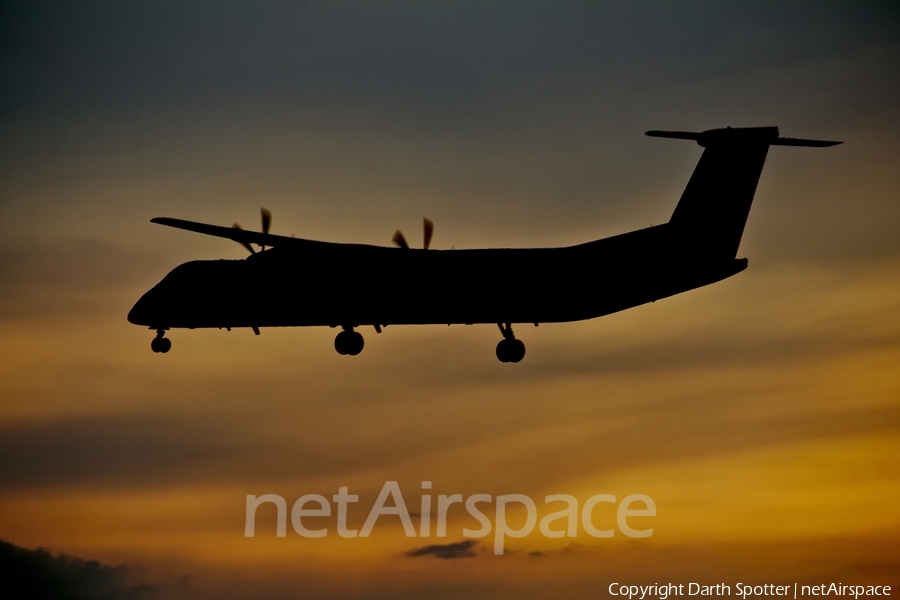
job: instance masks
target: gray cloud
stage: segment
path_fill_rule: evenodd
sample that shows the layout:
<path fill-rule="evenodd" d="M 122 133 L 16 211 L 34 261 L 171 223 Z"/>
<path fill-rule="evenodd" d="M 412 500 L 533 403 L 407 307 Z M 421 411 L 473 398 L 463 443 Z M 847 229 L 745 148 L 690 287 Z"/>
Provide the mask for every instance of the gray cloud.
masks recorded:
<path fill-rule="evenodd" d="M 433 556 L 440 559 L 448 559 L 473 558 L 477 556 L 477 542 L 473 540 L 467 540 L 459 542 L 446 544 L 435 544 L 413 549 L 407 552 L 406 556 L 410 557 Z"/>
<path fill-rule="evenodd" d="M 128 565 L 110 566 L 95 560 L 87 560 L 63 554 L 54 555 L 45 549 L 29 550 L 0 540 L 0 570 L 6 597 L 12 600 L 41 598 L 48 600 L 142 600 L 158 597 L 166 586 L 132 583 Z M 182 590 L 187 584 L 187 578 L 182 578 Z"/>

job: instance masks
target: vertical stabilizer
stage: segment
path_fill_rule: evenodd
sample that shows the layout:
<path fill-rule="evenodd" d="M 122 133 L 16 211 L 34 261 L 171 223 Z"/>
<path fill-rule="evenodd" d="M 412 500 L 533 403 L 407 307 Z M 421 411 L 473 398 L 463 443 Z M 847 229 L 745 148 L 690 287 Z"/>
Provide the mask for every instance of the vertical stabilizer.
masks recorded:
<path fill-rule="evenodd" d="M 705 131 L 701 133 L 673 131 L 647 131 L 647 136 L 694 140 L 705 149 L 669 222 L 678 248 L 672 249 L 694 258 L 715 261 L 735 258 L 768 150 L 770 145 L 787 146 L 824 147 L 837 145 L 842 142 L 788 138 L 779 138 L 778 127 L 730 128 Z"/>
<path fill-rule="evenodd" d="M 675 235 L 684 252 L 695 258 L 730 259 L 736 256 L 745 225 L 769 147 L 778 137 L 778 130 L 775 126 L 762 128 L 722 129 L 708 131 L 697 135 L 697 142 L 705 149 L 670 220 Z"/>

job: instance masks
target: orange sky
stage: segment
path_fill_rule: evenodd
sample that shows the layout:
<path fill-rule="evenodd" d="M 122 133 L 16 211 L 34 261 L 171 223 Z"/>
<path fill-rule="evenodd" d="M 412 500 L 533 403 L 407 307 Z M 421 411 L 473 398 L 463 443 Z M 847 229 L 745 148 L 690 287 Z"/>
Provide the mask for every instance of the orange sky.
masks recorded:
<path fill-rule="evenodd" d="M 603 597 L 610 582 L 832 582 L 900 585 L 900 221 L 898 11 L 891 4 L 797 4 L 791 8 L 729 8 L 692 4 L 683 10 L 584 5 L 332 7 L 160 5 L 160 9 L 56 8 L 39 13 L 12 3 L 1 70 L 11 90 L 0 111 L 0 540 L 138 567 L 140 578 L 168 583 L 190 574 L 189 597 Z M 150 353 L 151 333 L 125 321 L 129 306 L 171 268 L 190 259 L 244 256 L 238 244 L 150 225 L 149 217 L 168 216 L 256 228 L 259 205 L 274 210 L 273 233 L 387 245 L 397 226 L 415 240 L 423 214 L 436 221 L 435 248 L 572 244 L 667 220 L 701 151 L 692 143 L 644 138 L 642 131 L 773 124 L 787 136 L 845 140 L 831 149 L 772 148 L 739 254 L 750 259 L 749 270 L 713 286 L 589 322 L 516 327 L 529 350 L 523 363 L 504 366 L 493 355 L 499 333 L 492 327 L 390 327 L 379 335 L 367 330 L 365 352 L 352 359 L 333 352 L 333 330 L 172 331 L 172 353 Z M 411 510 L 418 511 L 421 480 L 433 481 L 432 494 L 528 494 L 545 515 L 544 495 L 648 494 L 658 507 L 650 539 L 546 538 L 538 533 L 507 541 L 505 556 L 491 555 L 492 538 L 480 539 L 475 558 L 408 557 L 406 551 L 435 543 L 459 542 L 475 520 L 451 509 L 447 538 L 408 539 L 396 518 L 383 518 L 368 539 L 274 537 L 274 511 L 260 513 L 257 538 L 243 537 L 246 494 L 333 495 L 343 485 L 361 497 L 349 518 L 359 528 L 384 481 L 398 480 Z M 613 508 L 599 507 L 596 518 L 615 522 Z"/>

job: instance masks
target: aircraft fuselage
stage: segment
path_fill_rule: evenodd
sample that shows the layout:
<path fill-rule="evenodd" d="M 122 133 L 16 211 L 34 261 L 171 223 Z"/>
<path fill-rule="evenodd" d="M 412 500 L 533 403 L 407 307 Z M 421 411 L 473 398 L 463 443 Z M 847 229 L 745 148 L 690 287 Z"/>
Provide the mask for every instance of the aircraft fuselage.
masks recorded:
<path fill-rule="evenodd" d="M 602 316 L 719 281 L 746 268 L 746 260 L 705 261 L 682 253 L 669 225 L 661 225 L 571 247 L 522 249 L 424 250 L 348 244 L 326 244 L 314 249 L 271 248 L 242 260 L 193 261 L 180 265 L 141 298 L 129 315 L 130 322 L 157 329 L 304 326 L 333 326 L 504 323 L 540 323 L 575 321 Z"/>
<path fill-rule="evenodd" d="M 840 142 L 780 138 L 776 127 L 712 129 L 701 133 L 650 131 L 651 136 L 695 140 L 705 149 L 668 223 L 574 246 L 555 248 L 446 250 L 410 249 L 399 231 L 394 237 L 400 248 L 322 242 L 268 234 L 271 214 L 263 209 L 261 233 L 163 217 L 152 219 L 155 223 L 238 241 L 254 253 L 243 260 L 192 261 L 178 266 L 136 303 L 128 316 L 129 321 L 158 330 L 152 349 L 165 354 L 172 344 L 163 334 L 170 328 L 209 328 L 262 327 L 327 326 L 343 328 L 334 342 L 339 354 L 357 354 L 363 349 L 363 338 L 354 328 L 369 324 L 379 330 L 387 325 L 497 323 L 503 336 L 496 354 L 502 362 L 518 362 L 525 354 L 524 344 L 513 335 L 511 324 L 578 321 L 602 316 L 720 281 L 745 269 L 748 260 L 735 258 L 769 146 L 833 146 Z M 431 223 L 426 220 L 425 245 L 431 239 Z M 255 253 L 253 243 L 264 250 Z"/>

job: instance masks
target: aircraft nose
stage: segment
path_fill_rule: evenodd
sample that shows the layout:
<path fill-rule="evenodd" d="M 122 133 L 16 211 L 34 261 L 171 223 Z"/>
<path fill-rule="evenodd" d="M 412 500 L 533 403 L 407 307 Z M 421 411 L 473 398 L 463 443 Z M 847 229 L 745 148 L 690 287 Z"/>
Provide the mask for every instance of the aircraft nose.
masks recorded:
<path fill-rule="evenodd" d="M 132 324 L 150 326 L 149 320 L 150 316 L 150 303 L 148 299 L 149 292 L 143 295 L 135 304 L 129 312 L 126 319 Z"/>

